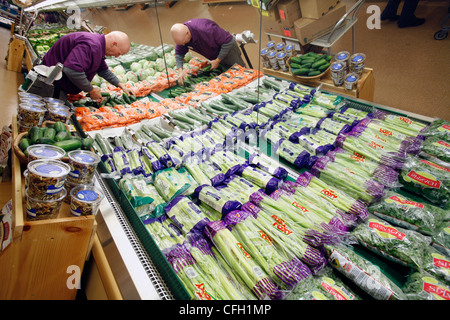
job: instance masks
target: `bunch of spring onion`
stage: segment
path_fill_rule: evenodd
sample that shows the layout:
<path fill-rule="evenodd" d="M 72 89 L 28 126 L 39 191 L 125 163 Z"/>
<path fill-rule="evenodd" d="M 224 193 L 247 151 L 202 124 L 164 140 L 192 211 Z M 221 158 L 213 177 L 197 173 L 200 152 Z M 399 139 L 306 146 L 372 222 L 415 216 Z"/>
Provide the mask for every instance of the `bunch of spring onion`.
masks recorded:
<path fill-rule="evenodd" d="M 295 125 L 301 128 L 307 127 L 308 128 L 313 128 L 317 127 L 318 124 L 323 118 L 311 116 L 304 114 L 296 113 L 292 113 L 288 115 L 287 114 L 286 122 L 290 124 Z"/>
<path fill-rule="evenodd" d="M 281 167 L 280 168 L 279 162 L 267 156 L 264 156 L 258 153 L 254 153 L 249 156 L 248 161 L 251 164 L 269 173 L 273 176 L 279 179 L 286 180 L 288 174 L 287 170 Z"/>
<path fill-rule="evenodd" d="M 308 267 L 291 253 L 280 246 L 263 231 L 257 223 L 256 219 L 248 212 L 244 211 L 234 211 L 224 216 L 224 222 L 231 230 L 231 232 L 247 250 L 252 257 L 278 287 L 284 291 L 291 290 L 303 280 L 312 274 Z"/>
<path fill-rule="evenodd" d="M 205 233 L 212 242 L 222 256 L 224 261 L 235 274 L 242 279 L 242 280 L 258 299 L 280 299 L 282 294 L 277 286 L 261 268 L 243 245 L 231 232 L 226 226 L 224 222 L 221 220 L 208 223 L 205 229 Z"/>
<path fill-rule="evenodd" d="M 319 105 L 328 109 L 333 110 L 340 108 L 341 105 L 343 101 L 343 97 L 332 94 L 321 92 L 315 92 L 313 96 L 311 101 Z"/>
<path fill-rule="evenodd" d="M 141 178 L 122 178 L 118 184 L 119 188 L 122 190 L 129 201 L 142 221 L 151 218 L 157 218 L 164 214 L 164 208 L 166 204 L 163 198 L 159 194 L 155 187 Z"/>
<path fill-rule="evenodd" d="M 305 172 L 300 174 L 296 182 L 299 186 L 304 187 L 310 189 L 314 193 L 324 199 L 330 202 L 336 207 L 341 210 L 350 214 L 356 215 L 359 219 L 364 220 L 368 215 L 368 210 L 366 205 L 361 201 L 356 199 L 342 191 L 340 189 L 334 188 L 320 179 L 314 176 L 309 172 Z"/>
<path fill-rule="evenodd" d="M 169 168 L 173 166 L 173 161 L 167 151 L 160 143 L 156 142 L 149 142 L 145 145 L 166 168 Z"/>
<path fill-rule="evenodd" d="M 337 121 L 331 118 L 324 118 L 318 123 L 317 127 L 335 135 L 338 135 L 342 133 L 346 133 L 350 131 L 352 128 L 350 125 L 345 123 L 346 122 Z"/>
<path fill-rule="evenodd" d="M 172 167 L 161 170 L 157 172 L 153 175 L 153 183 L 158 192 L 166 202 L 179 195 L 186 194 L 191 186 L 189 182 L 184 175 L 180 174 L 175 168 Z"/>
<path fill-rule="evenodd" d="M 223 151 L 218 151 L 211 155 L 209 161 L 217 167 L 221 169 L 221 170 L 225 175 L 226 178 L 234 174 L 240 170 L 242 166 L 245 162 L 244 158 L 238 156 L 232 152 L 227 150 L 221 150 Z"/>
<path fill-rule="evenodd" d="M 337 139 L 337 146 L 351 153 L 355 152 L 365 158 L 390 167 L 394 169 L 400 169 L 405 161 L 406 154 L 404 152 L 400 152 L 392 147 L 384 143 L 377 139 L 369 139 L 365 136 L 358 133 L 351 132 L 344 134 L 340 134 Z"/>
<path fill-rule="evenodd" d="M 383 197 L 385 190 L 385 186 L 370 177 L 364 177 L 353 172 L 352 168 L 342 165 L 338 162 L 334 161 L 328 157 L 319 157 L 311 168 L 310 172 L 323 181 L 331 186 L 338 188 L 348 194 L 351 194 L 354 198 L 359 199 L 367 203 L 372 203 Z"/>
<path fill-rule="evenodd" d="M 400 152 L 404 152 L 410 154 L 417 154 L 423 141 L 422 138 L 406 135 L 400 132 L 393 127 L 388 125 L 383 121 L 375 119 L 362 119 L 358 125 L 353 128 L 353 131 L 365 136 L 369 139 L 373 139 L 382 143 L 388 144 Z"/>
<path fill-rule="evenodd" d="M 313 273 L 317 273 L 326 263 L 325 257 L 322 255 L 321 251 L 305 242 L 306 238 L 306 234 L 305 230 L 301 228 L 293 222 L 281 211 L 270 206 L 266 206 L 264 209 L 257 205 L 251 202 L 246 202 L 240 210 L 248 212 L 256 219 L 256 223 L 279 247 L 282 251 L 290 254 L 291 253 L 306 264 Z"/>
<path fill-rule="evenodd" d="M 170 264 L 192 299 L 197 300 L 228 300 L 230 298 L 223 289 L 219 285 L 216 280 L 203 271 L 190 252 L 188 248 L 184 245 L 178 245 L 171 248 L 171 250 L 165 254 L 166 258 Z"/>
<path fill-rule="evenodd" d="M 212 245 L 202 234 L 191 234 L 186 237 L 185 246 L 189 251 L 199 267 L 208 278 L 208 282 L 215 285 L 214 286 L 221 296 L 228 300 L 240 300 L 247 299 L 256 300 L 253 294 L 247 289 L 234 282 L 229 274 L 221 265 L 212 250 Z"/>
<path fill-rule="evenodd" d="M 242 203 L 249 201 L 251 194 L 260 190 L 259 186 L 242 177 L 237 175 L 233 175 L 224 181 L 224 182 L 219 188 L 220 192 L 226 194 L 230 199 L 234 199 Z"/>
<path fill-rule="evenodd" d="M 365 111 L 356 109 L 347 105 L 344 105 L 339 111 L 339 113 L 345 115 L 343 116 L 353 117 L 359 120 L 361 120 L 364 118 L 369 117 L 367 118 L 372 118 L 373 116 L 372 112 Z"/>
<path fill-rule="evenodd" d="M 308 104 L 302 105 L 301 107 L 296 109 L 295 112 L 299 114 L 313 116 L 311 117 L 326 118 L 330 114 L 330 110 L 324 107 L 314 104 L 310 103 Z"/>
<path fill-rule="evenodd" d="M 234 210 L 238 210 L 242 205 L 239 201 L 237 201 L 229 196 L 226 192 L 222 192 L 214 187 L 207 185 L 202 185 L 197 188 L 192 196 L 197 199 L 202 203 L 203 202 L 215 210 L 219 212 L 223 215 L 225 215 L 230 212 Z"/>
<path fill-rule="evenodd" d="M 158 218 L 162 225 L 167 231 L 177 242 L 177 243 L 182 244 L 185 240 L 185 235 L 183 231 L 165 214 Z"/>
<path fill-rule="evenodd" d="M 400 132 L 406 135 L 416 137 L 420 135 L 422 131 L 425 131 L 428 125 L 416 120 L 411 119 L 407 117 L 403 116 L 396 115 L 379 109 L 376 109 L 373 114 L 374 118 L 382 120 L 388 125 Z"/>
<path fill-rule="evenodd" d="M 152 218 L 145 221 L 144 225 L 147 230 L 158 247 L 163 253 L 168 251 L 172 248 L 178 244 L 180 244 L 178 240 L 172 236 L 169 232 L 163 225 L 159 218 Z"/>
<path fill-rule="evenodd" d="M 315 155 L 310 154 L 309 150 L 305 149 L 302 145 L 293 143 L 290 141 L 285 139 L 281 139 L 276 143 L 274 147 L 278 156 L 284 159 L 298 168 L 310 168 L 314 163 L 317 158 Z"/>
<path fill-rule="evenodd" d="M 391 167 L 384 165 L 367 158 L 356 152 L 350 152 L 340 148 L 336 148 L 325 155 L 336 163 L 340 164 L 346 170 L 359 176 L 368 179 L 372 178 L 387 187 L 393 187 L 398 186 L 398 177 L 399 173 Z"/>
<path fill-rule="evenodd" d="M 349 214 L 338 208 L 328 201 L 320 197 L 311 190 L 300 186 L 296 182 L 288 181 L 282 185 L 281 190 L 287 193 L 289 200 L 297 207 L 301 207 L 305 213 L 317 214 L 316 222 L 321 224 L 324 229 L 332 231 L 332 233 L 339 236 L 348 232 L 358 223 L 356 215 Z"/>
<path fill-rule="evenodd" d="M 279 185 L 281 184 L 282 180 L 278 179 L 267 172 L 256 167 L 252 166 L 248 164 L 243 164 L 240 171 L 240 175 L 247 180 L 253 183 L 262 189 L 269 194 L 278 189 Z"/>
<path fill-rule="evenodd" d="M 201 233 L 204 227 L 209 220 L 198 207 L 194 202 L 187 197 L 182 195 L 174 198 L 169 202 L 165 208 L 165 212 L 168 217 L 173 221 L 184 234 L 189 234 L 187 233 L 194 232 Z"/>

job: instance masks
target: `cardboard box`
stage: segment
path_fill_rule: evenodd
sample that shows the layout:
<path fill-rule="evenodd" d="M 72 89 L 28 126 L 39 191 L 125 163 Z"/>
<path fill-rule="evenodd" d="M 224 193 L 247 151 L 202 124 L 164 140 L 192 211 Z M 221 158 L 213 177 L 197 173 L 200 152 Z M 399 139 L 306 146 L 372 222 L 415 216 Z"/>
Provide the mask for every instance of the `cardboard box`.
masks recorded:
<path fill-rule="evenodd" d="M 340 0 L 299 0 L 299 3 L 302 17 L 305 18 L 319 19 L 320 18 L 327 13 L 333 8 L 336 7 Z"/>
<path fill-rule="evenodd" d="M 345 4 L 341 3 L 325 15 L 319 19 L 304 18 L 303 17 L 295 21 L 294 24 L 296 36 L 300 43 L 300 44 L 304 45 L 309 43 L 314 40 L 330 32 L 338 21 L 339 21 L 346 12 L 346 8 Z"/>
<path fill-rule="evenodd" d="M 281 22 L 282 26 L 285 27 L 289 28 L 293 27 L 295 21 L 302 17 L 301 14 L 299 2 L 298 0 L 283 0 L 278 3 L 277 7 Z"/>
<path fill-rule="evenodd" d="M 296 35 L 295 29 L 294 25 L 290 27 L 282 27 L 282 34 L 283 36 L 295 39 L 297 38 Z"/>

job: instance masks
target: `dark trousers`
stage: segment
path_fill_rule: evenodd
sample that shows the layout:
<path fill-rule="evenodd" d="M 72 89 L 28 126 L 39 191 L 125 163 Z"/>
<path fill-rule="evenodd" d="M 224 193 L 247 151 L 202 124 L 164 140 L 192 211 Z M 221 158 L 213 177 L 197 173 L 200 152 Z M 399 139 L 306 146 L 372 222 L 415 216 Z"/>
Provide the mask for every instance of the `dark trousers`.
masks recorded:
<path fill-rule="evenodd" d="M 400 15 L 399 24 L 406 23 L 410 21 L 415 18 L 415 17 L 414 13 L 418 5 L 419 0 L 404 0 L 404 3 L 402 11 Z M 383 15 L 387 17 L 393 16 L 396 15 L 400 4 L 401 0 L 389 0 L 382 14 Z"/>

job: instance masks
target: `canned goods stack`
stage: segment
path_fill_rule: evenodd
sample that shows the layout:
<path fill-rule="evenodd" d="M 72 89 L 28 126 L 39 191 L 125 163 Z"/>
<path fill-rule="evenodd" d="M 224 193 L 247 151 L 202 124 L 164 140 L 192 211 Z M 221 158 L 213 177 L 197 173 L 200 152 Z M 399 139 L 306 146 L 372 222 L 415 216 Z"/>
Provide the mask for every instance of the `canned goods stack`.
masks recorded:
<path fill-rule="evenodd" d="M 19 92 L 18 117 L 18 127 L 19 133 L 28 131 L 32 127 L 41 125 L 44 121 L 47 110 L 45 106 L 45 103 L 40 96 L 34 94 L 23 92 Z"/>
<path fill-rule="evenodd" d="M 287 61 L 291 55 L 292 57 L 294 47 L 291 45 L 286 46 L 284 42 L 280 42 L 276 44 L 274 41 L 270 41 L 265 48 L 261 50 L 261 57 L 263 64 L 265 68 L 269 68 L 275 70 L 280 70 L 287 72 L 289 69 Z"/>
<path fill-rule="evenodd" d="M 350 56 L 350 53 L 346 51 L 341 51 L 336 56 L 336 61 L 332 63 L 331 69 L 331 73 L 333 81 L 335 86 L 339 86 L 344 85 L 347 90 L 352 90 L 356 88 L 357 82 L 359 78 L 360 78 L 365 66 L 366 55 L 362 53 L 358 53 Z"/>

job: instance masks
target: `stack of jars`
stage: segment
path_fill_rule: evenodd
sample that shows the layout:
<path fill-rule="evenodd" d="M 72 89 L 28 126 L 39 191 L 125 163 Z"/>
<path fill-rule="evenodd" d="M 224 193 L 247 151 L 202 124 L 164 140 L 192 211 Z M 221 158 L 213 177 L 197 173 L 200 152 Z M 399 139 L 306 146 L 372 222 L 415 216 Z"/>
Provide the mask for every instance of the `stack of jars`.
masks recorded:
<path fill-rule="evenodd" d="M 19 92 L 18 117 L 18 129 L 19 133 L 28 131 L 34 126 L 38 126 L 42 124 L 45 118 L 46 110 L 45 103 L 40 96 L 33 94 L 25 92 Z"/>
<path fill-rule="evenodd" d="M 261 52 L 261 56 L 263 63 L 264 67 L 275 70 L 280 70 L 286 72 L 289 70 L 288 63 L 288 59 L 293 55 L 294 47 L 291 45 L 287 45 L 283 42 L 276 43 L 270 40 L 267 45 Z"/>
<path fill-rule="evenodd" d="M 357 82 L 361 76 L 365 66 L 365 62 L 366 56 L 362 53 L 357 53 L 353 55 L 345 51 L 341 51 L 336 56 L 336 61 L 332 63 L 331 68 L 331 73 L 333 81 L 336 86 L 340 86 L 344 84 L 347 90 L 352 90 L 356 88 Z"/>
<path fill-rule="evenodd" d="M 45 103 L 47 110 L 46 116 L 46 120 L 57 122 L 55 121 L 60 121 L 64 123 L 68 123 L 69 118 L 70 119 L 72 112 L 71 114 L 70 108 L 65 105 L 64 101 L 58 99 L 52 98 L 50 98 L 46 97 L 48 98 L 42 98 Z"/>
<path fill-rule="evenodd" d="M 27 220 L 38 220 L 56 218 L 60 211 L 62 202 L 70 203 L 70 213 L 75 216 L 96 214 L 101 201 L 104 197 L 103 193 L 93 184 L 93 179 L 96 168 L 100 160 L 97 154 L 90 151 L 80 150 L 76 150 L 68 152 L 69 163 L 62 162 L 62 158 L 67 154 L 62 148 L 50 145 L 39 144 L 27 147 L 28 159 L 28 164 L 27 169 L 24 173 L 25 177 L 25 190 L 27 205 Z"/>

